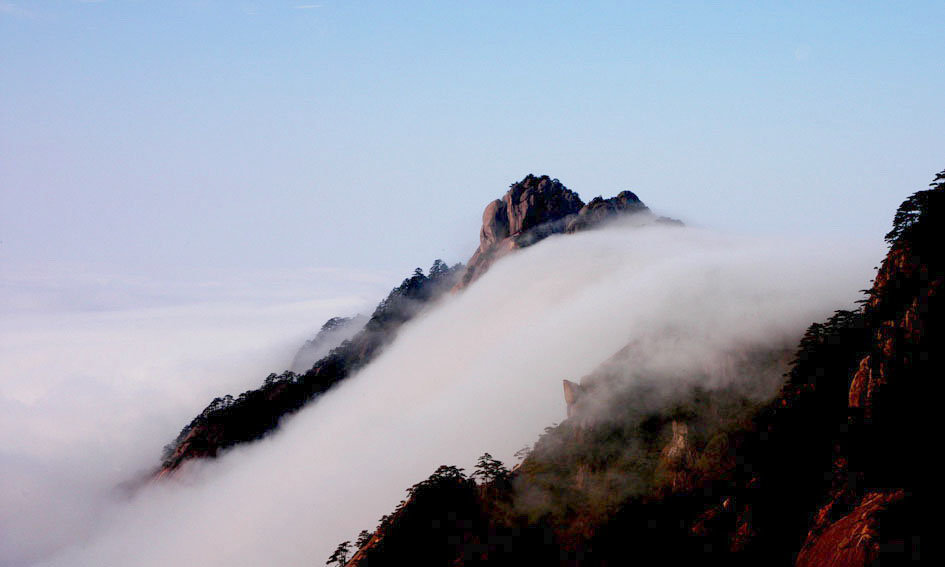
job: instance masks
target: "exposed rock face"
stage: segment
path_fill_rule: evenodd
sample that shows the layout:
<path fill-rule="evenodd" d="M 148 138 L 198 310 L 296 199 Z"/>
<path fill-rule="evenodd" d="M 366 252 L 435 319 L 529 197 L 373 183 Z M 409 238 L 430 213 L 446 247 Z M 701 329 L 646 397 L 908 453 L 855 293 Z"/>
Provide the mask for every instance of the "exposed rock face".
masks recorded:
<path fill-rule="evenodd" d="M 915 194 L 900 207 L 893 232 L 886 236 L 892 246 L 875 279 L 864 312 L 871 334 L 871 345 L 853 370 L 847 397 L 850 435 L 836 450 L 833 485 L 816 516 L 796 562 L 800 566 L 826 565 L 859 566 L 910 560 L 918 557 L 918 504 L 924 487 L 920 479 L 927 466 L 927 422 L 923 404 L 932 394 L 932 386 L 945 372 L 942 348 L 944 337 L 941 318 L 942 288 L 945 281 L 945 256 L 939 244 L 944 233 L 942 221 L 945 216 L 945 171 L 938 176 L 931 189 Z"/>
<path fill-rule="evenodd" d="M 563 386 L 564 394 L 567 411 L 567 416 L 570 418 L 574 416 L 576 411 L 575 408 L 583 392 L 581 386 L 574 382 L 567 380 L 563 380 Z"/>
<path fill-rule="evenodd" d="M 528 176 L 521 182 L 514 184 L 500 201 L 491 203 L 487 210 L 495 208 L 496 229 L 504 219 L 507 225 L 492 236 L 510 237 L 514 238 L 520 246 L 529 244 L 537 237 L 561 231 L 563 227 L 557 226 L 559 220 L 579 212 L 584 205 L 577 193 L 570 191 L 556 179 L 552 180 L 546 176 L 540 177 Z M 484 233 L 488 244 L 491 240 L 489 233 Z M 535 234 L 536 229 L 546 229 Z"/>
<path fill-rule="evenodd" d="M 945 172 L 941 173 L 931 189 L 914 194 L 901 206 L 888 239 L 891 247 L 875 279 L 864 307 L 858 312 L 840 312 L 824 325 L 813 325 L 805 337 L 790 381 L 757 422 L 759 430 L 741 440 L 740 459 L 750 465 L 752 474 L 721 498 L 737 503 L 726 521 L 719 505 L 706 511 L 696 533 L 712 541 L 711 533 L 745 533 L 748 537 L 720 538 L 730 550 L 793 555 L 797 566 L 855 566 L 911 564 L 919 559 L 919 540 L 925 484 L 922 477 L 928 466 L 928 400 L 935 398 L 931 388 L 945 373 L 945 358 L 941 291 L 945 281 L 945 256 L 941 247 L 945 209 Z M 793 537 L 783 537 L 803 525 L 807 533 L 797 545 Z"/>
<path fill-rule="evenodd" d="M 899 489 L 890 491 L 870 492 L 864 495 L 852 511 L 835 522 L 826 526 L 808 539 L 798 556 L 796 563 L 797 567 L 833 566 L 838 567 L 862 567 L 876 564 L 881 560 L 883 544 L 888 542 L 881 529 L 881 518 L 891 507 L 901 503 L 906 497 L 905 490 Z"/>
<path fill-rule="evenodd" d="M 639 213 L 648 212 L 649 210 L 632 191 L 622 191 L 615 197 L 604 199 L 600 196 L 594 198 L 579 211 L 577 217 L 570 219 L 566 228 L 566 232 L 571 233 L 583 230 L 628 213 Z"/>
<path fill-rule="evenodd" d="M 577 193 L 570 191 L 556 179 L 551 179 L 547 176 L 536 177 L 530 174 L 521 181 L 515 183 L 503 197 L 488 204 L 484 211 L 479 247 L 467 264 L 467 270 L 460 285 L 464 287 L 482 275 L 495 260 L 512 250 L 532 244 L 552 234 L 564 232 L 566 219 L 578 213 L 584 205 Z"/>
<path fill-rule="evenodd" d="M 667 478 L 670 489 L 675 492 L 688 488 L 696 460 L 696 454 L 689 440 L 689 430 L 686 423 L 673 420 L 671 424 L 672 430 L 672 439 L 661 452 L 658 470 L 663 476 Z"/>
<path fill-rule="evenodd" d="M 578 194 L 568 189 L 556 179 L 545 176 L 537 177 L 530 174 L 521 181 L 515 183 L 503 197 L 492 202 L 485 208 L 480 235 L 480 245 L 467 264 L 467 270 L 457 289 L 464 287 L 482 275 L 495 261 L 513 250 L 531 245 L 553 234 L 562 233 L 571 233 L 587 229 L 622 215 L 634 213 L 650 213 L 648 209 L 633 192 L 625 191 L 612 198 L 597 197 L 585 206 Z M 681 224 L 670 219 L 661 218 L 655 220 Z"/>

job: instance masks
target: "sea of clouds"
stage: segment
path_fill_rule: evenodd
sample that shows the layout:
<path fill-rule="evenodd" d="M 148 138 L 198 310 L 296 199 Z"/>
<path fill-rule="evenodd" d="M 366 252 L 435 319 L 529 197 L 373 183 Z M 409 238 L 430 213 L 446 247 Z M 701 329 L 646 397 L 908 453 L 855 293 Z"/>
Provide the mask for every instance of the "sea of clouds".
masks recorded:
<path fill-rule="evenodd" d="M 0 326 L 3 361 L 0 401 L 0 565 L 100 566 L 111 565 L 290 566 L 320 564 L 341 540 L 352 539 L 395 507 L 406 489 L 444 463 L 470 468 L 484 451 L 510 464 L 516 451 L 535 441 L 543 428 L 565 418 L 561 381 L 581 378 L 632 340 L 652 345 L 650 356 L 675 368 L 703 368 L 705 359 L 734 345 L 796 340 L 810 322 L 822 320 L 835 309 L 851 307 L 869 280 L 882 247 L 854 240 L 827 242 L 794 237 L 758 239 L 691 228 L 661 227 L 637 228 L 615 225 L 605 229 L 549 239 L 497 262 L 485 276 L 461 293 L 450 296 L 402 328 L 395 342 L 365 369 L 284 422 L 280 431 L 259 443 L 236 448 L 217 460 L 189 464 L 174 477 L 129 491 L 121 486 L 154 465 L 162 447 L 211 397 L 254 387 L 268 372 L 282 370 L 305 337 L 330 315 L 354 314 L 363 298 L 345 297 L 321 302 L 241 305 L 223 303 L 43 316 L 27 311 Z M 657 346 L 668 328 L 675 330 L 672 344 Z"/>

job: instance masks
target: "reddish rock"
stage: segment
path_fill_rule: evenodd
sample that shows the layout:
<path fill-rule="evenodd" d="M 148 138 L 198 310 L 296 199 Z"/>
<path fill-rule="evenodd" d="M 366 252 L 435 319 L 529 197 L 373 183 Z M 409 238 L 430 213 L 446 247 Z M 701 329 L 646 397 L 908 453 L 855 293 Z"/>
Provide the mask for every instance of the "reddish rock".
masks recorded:
<path fill-rule="evenodd" d="M 907 496 L 902 489 L 888 492 L 874 492 L 866 494 L 852 512 L 832 524 L 815 537 L 809 538 L 798 555 L 796 567 L 807 567 L 830 566 L 837 567 L 861 567 L 875 564 L 880 559 L 881 545 L 880 520 L 883 513 L 892 505 L 903 500 Z"/>
<path fill-rule="evenodd" d="M 566 219 L 578 213 L 584 205 L 577 193 L 572 192 L 557 180 L 547 176 L 537 177 L 530 174 L 520 182 L 515 183 L 503 197 L 488 204 L 483 213 L 479 247 L 467 264 L 467 272 L 457 288 L 464 287 L 482 275 L 494 261 L 511 251 L 534 243 L 552 234 L 564 231 Z"/>
<path fill-rule="evenodd" d="M 563 380 L 563 388 L 567 411 L 567 415 L 569 418 L 574 416 L 575 412 L 575 406 L 583 393 L 582 387 L 577 383 L 567 380 Z"/>
<path fill-rule="evenodd" d="M 671 424 L 672 430 L 672 437 L 670 441 L 662 450 L 660 456 L 660 461 L 657 468 L 657 475 L 663 478 L 672 492 L 677 492 L 691 488 L 694 477 L 693 471 L 697 455 L 689 439 L 689 429 L 686 423 L 674 420 Z"/>
<path fill-rule="evenodd" d="M 925 467 L 926 441 L 920 438 L 924 429 L 922 403 L 928 399 L 932 383 L 940 378 L 944 369 L 941 355 L 942 325 L 938 313 L 945 268 L 940 242 L 942 216 L 945 211 L 945 182 L 910 197 L 900 208 L 892 232 L 887 237 L 892 247 L 878 272 L 864 309 L 872 339 L 868 353 L 860 359 L 850 381 L 848 396 L 851 435 L 834 459 L 834 478 L 839 478 L 817 513 L 796 562 L 797 566 L 831 565 L 863 567 L 883 562 L 912 560 L 908 543 L 918 538 L 919 515 L 909 510 L 920 500 L 915 491 L 921 488 L 917 476 Z M 945 181 L 945 171 L 935 179 Z"/>

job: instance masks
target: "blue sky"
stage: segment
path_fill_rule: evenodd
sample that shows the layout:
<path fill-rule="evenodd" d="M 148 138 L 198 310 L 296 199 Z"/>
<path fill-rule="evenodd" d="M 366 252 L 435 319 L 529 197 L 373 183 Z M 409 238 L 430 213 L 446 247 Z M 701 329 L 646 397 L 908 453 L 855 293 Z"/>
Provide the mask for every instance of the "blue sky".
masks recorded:
<path fill-rule="evenodd" d="M 705 226 L 749 232 L 817 232 L 831 238 L 881 239 L 899 202 L 945 167 L 941 132 L 945 119 L 945 38 L 940 32 L 945 6 L 942 2 L 869 3 L 377 2 L 0 1 L 0 278 L 48 267 L 167 277 L 201 272 L 238 273 L 248 270 L 332 269 L 402 275 L 435 259 L 463 262 L 476 247 L 480 215 L 485 204 L 527 173 L 550 174 L 587 198 L 632 189 L 654 209 Z"/>

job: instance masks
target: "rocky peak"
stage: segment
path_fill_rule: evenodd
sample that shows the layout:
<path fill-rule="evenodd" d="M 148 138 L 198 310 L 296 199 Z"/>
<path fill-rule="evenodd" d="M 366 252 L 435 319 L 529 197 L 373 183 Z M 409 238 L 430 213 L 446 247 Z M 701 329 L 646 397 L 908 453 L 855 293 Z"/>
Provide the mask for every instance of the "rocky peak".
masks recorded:
<path fill-rule="evenodd" d="M 568 189 L 556 179 L 551 179 L 547 176 L 537 177 L 530 174 L 521 181 L 513 184 L 505 195 L 489 204 L 484 210 L 480 249 L 487 248 L 503 239 L 511 237 L 519 240 L 530 231 L 565 218 L 580 211 L 584 204 L 578 194 Z M 561 231 L 564 226 L 550 229 L 548 233 Z M 517 242 L 526 245 L 532 242 Z"/>
<path fill-rule="evenodd" d="M 512 184 L 504 196 L 488 204 L 484 210 L 480 238 L 480 246 L 469 261 L 465 275 L 457 285 L 457 289 L 464 287 L 483 274 L 494 261 L 512 250 L 530 245 L 552 234 L 564 232 L 568 220 L 576 215 L 584 205 L 578 194 L 566 188 L 561 182 L 546 175 L 539 177 L 529 174 L 522 180 Z"/>
<path fill-rule="evenodd" d="M 553 234 L 566 232 L 571 233 L 591 227 L 621 214 L 645 212 L 650 211 L 632 191 L 624 191 L 609 199 L 597 197 L 585 205 L 577 193 L 570 190 L 559 181 L 546 175 L 536 176 L 529 174 L 522 180 L 512 184 L 504 196 L 489 203 L 484 210 L 480 238 L 480 245 L 468 263 L 465 275 L 457 285 L 457 289 L 464 287 L 483 274 L 494 261 L 515 249 L 531 245 Z"/>
<path fill-rule="evenodd" d="M 600 223 L 622 214 L 650 212 L 648 208 L 633 192 L 624 190 L 614 197 L 605 199 L 600 196 L 594 198 L 579 211 L 577 217 L 570 220 L 565 232 L 573 233 Z"/>

